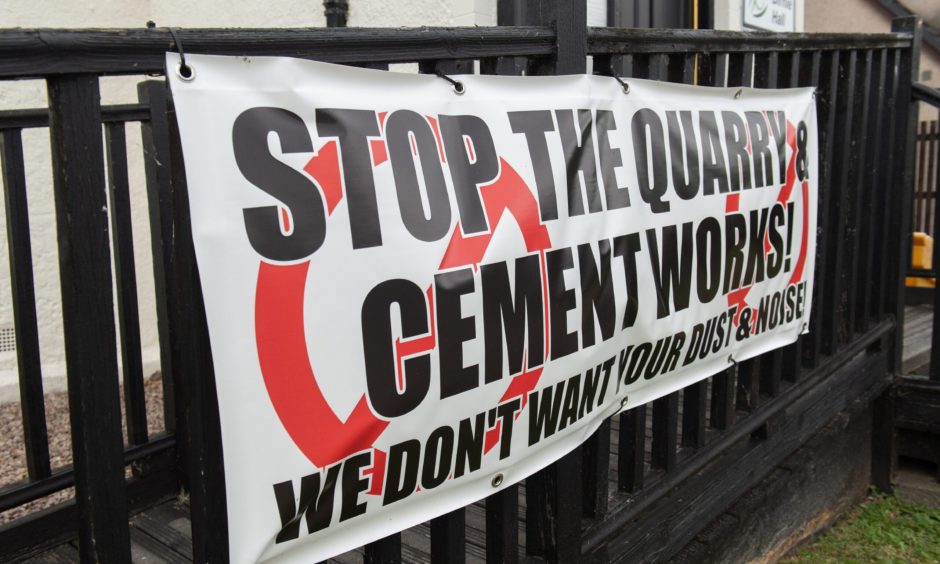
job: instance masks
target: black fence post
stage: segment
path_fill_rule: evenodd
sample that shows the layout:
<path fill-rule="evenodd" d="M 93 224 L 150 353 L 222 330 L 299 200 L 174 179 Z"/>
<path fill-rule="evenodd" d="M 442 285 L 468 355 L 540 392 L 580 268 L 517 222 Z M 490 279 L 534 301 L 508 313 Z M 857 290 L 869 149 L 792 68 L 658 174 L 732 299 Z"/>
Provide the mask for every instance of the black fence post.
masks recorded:
<path fill-rule="evenodd" d="M 527 552 L 532 555 L 542 556 L 550 562 L 574 562 L 580 559 L 581 547 L 582 485 L 582 447 L 578 447 L 547 468 L 526 479 L 527 507 L 527 523 L 526 530 Z M 556 75 L 585 73 L 587 64 L 587 31 L 585 3 L 562 0 L 532 0 L 526 4 L 524 12 L 527 24 L 551 27 L 556 31 L 555 56 L 536 65 L 533 74 Z"/>
<path fill-rule="evenodd" d="M 79 551 L 84 562 L 129 562 L 131 557 L 127 501 L 125 488 L 112 282 L 98 76 L 78 74 L 47 79 L 51 142 L 69 404 L 76 497 L 78 507 Z"/>
<path fill-rule="evenodd" d="M 327 27 L 333 28 L 336 27 L 346 27 L 348 14 L 348 0 L 323 0 L 324 12 Z"/>
<path fill-rule="evenodd" d="M 171 198 L 174 246 L 174 277 L 170 281 L 168 308 L 172 347 L 177 425 L 177 435 L 185 437 L 181 442 L 189 494 L 194 562 L 220 563 L 229 561 L 226 499 L 220 425 L 213 364 L 201 286 L 193 245 L 185 170 L 175 110 L 171 100 L 167 109 L 170 142 Z"/>
<path fill-rule="evenodd" d="M 894 118 L 898 124 L 895 144 L 902 152 L 901 157 L 894 160 L 894 168 L 889 177 L 898 184 L 886 185 L 886 189 L 894 189 L 900 195 L 892 209 L 894 213 L 889 222 L 888 234 L 897 252 L 889 257 L 887 271 L 896 278 L 888 280 L 887 311 L 895 315 L 895 329 L 891 338 L 889 364 L 891 371 L 896 376 L 902 372 L 902 354 L 904 331 L 904 292 L 906 272 L 910 259 L 911 219 L 915 156 L 915 141 L 917 118 L 917 103 L 912 97 L 912 87 L 918 77 L 922 24 L 920 18 L 914 16 L 894 19 L 891 31 L 912 33 L 910 49 L 902 49 L 899 63 L 896 70 L 899 79 Z M 872 468 L 872 483 L 880 490 L 889 494 L 892 490 L 891 478 L 895 464 L 895 396 L 893 384 L 873 403 Z"/>

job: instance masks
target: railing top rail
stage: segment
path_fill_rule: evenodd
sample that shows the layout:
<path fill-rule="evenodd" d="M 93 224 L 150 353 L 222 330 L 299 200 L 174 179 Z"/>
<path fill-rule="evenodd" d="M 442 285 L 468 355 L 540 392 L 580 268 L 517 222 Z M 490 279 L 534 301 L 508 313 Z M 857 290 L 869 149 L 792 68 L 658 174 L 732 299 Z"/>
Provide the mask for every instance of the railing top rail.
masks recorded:
<path fill-rule="evenodd" d="M 177 33 L 187 53 L 258 56 L 291 56 L 339 63 L 368 61 L 390 63 L 432 59 L 474 58 L 505 56 L 538 56 L 554 54 L 556 35 L 551 28 L 502 26 L 477 28 L 320 28 L 298 29 L 178 29 Z M 157 73 L 163 71 L 165 52 L 176 50 L 169 30 L 159 29 L 0 29 L 0 79 L 35 78 L 64 74 L 89 73 L 108 75 Z"/>
<path fill-rule="evenodd" d="M 940 108 L 940 90 L 932 88 L 920 83 L 914 83 L 912 93 L 914 99 L 927 103 L 935 107 Z"/>
<path fill-rule="evenodd" d="M 910 48 L 914 34 L 908 33 L 857 34 L 853 33 L 779 33 L 702 30 L 616 28 L 590 28 L 588 36 L 588 54 L 595 54 L 703 52 L 756 52 L 855 49 Z"/>

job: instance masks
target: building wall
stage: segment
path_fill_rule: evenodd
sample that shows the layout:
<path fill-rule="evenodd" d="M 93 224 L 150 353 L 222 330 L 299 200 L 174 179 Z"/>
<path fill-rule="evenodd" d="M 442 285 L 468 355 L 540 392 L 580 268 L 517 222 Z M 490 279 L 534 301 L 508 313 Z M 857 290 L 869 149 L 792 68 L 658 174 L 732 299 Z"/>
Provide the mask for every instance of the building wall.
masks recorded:
<path fill-rule="evenodd" d="M 250 0 L 205 0 L 198 2 L 187 0 L 95 0 L 91 2 L 71 2 L 60 0 L 3 0 L 0 4 L 0 28 L 95 27 L 144 27 L 149 19 L 159 26 L 186 27 L 315 27 L 326 25 L 320 0 L 271 0 L 262 5 Z M 46 129 L 24 131 L 24 142 L 40 343 L 46 391 L 62 390 L 65 386 L 65 364 L 49 139 Z M 495 25 L 496 0 L 351 0 L 348 25 L 374 27 Z M 130 125 L 127 130 L 135 256 L 137 272 L 142 347 L 145 376 L 158 370 L 159 353 L 146 196 L 139 125 Z M 37 108 L 47 104 L 43 81 L 0 81 L 0 109 Z M 4 342 L 4 330 L 12 330 L 13 320 L 5 216 L 0 205 L 0 343 Z M 136 83 L 146 77 L 116 77 L 101 79 L 102 104 L 136 102 Z M 0 346 L 0 403 L 18 398 L 16 353 Z"/>
<path fill-rule="evenodd" d="M 882 33 L 890 31 L 892 15 L 874 0 L 827 0 L 823 2 L 808 2 L 806 9 L 806 32 L 843 32 Z M 922 49 L 920 64 L 920 81 L 932 87 L 940 88 L 940 54 L 925 44 Z"/>

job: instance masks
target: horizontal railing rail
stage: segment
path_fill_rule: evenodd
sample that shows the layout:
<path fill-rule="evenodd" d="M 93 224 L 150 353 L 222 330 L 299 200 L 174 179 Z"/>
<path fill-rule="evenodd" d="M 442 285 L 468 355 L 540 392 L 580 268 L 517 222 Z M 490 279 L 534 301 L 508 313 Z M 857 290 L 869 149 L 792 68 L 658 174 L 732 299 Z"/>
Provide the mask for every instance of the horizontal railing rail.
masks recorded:
<path fill-rule="evenodd" d="M 766 32 L 710 30 L 652 29 L 595 27 L 590 29 L 588 36 L 588 50 L 590 54 L 643 53 L 680 53 L 697 52 L 701 53 L 720 52 L 751 53 L 782 51 L 812 51 L 869 48 L 875 49 L 890 48 L 904 48 L 910 46 L 912 35 L 908 33 L 861 34 L 851 33 L 774 33 Z"/>
<path fill-rule="evenodd" d="M 506 26 L 485 28 L 416 28 L 412 29 L 362 28 L 296 29 L 181 29 L 176 32 L 186 52 L 224 55 L 289 56 L 338 63 L 364 62 L 383 63 L 413 62 L 418 60 L 475 59 L 490 57 L 545 56 L 555 53 L 556 34 L 551 28 Z M 0 78 L 26 78 L 66 74 L 91 73 L 102 75 L 159 73 L 163 71 L 166 51 L 177 51 L 172 37 L 166 29 L 89 30 L 50 30 L 0 30 Z"/>

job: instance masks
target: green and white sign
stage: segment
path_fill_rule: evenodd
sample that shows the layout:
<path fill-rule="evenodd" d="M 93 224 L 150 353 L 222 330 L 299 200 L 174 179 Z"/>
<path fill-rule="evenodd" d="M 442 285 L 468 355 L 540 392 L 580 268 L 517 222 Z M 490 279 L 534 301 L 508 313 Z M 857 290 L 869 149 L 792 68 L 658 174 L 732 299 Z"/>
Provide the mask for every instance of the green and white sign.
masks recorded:
<path fill-rule="evenodd" d="M 744 11 L 743 22 L 746 28 L 778 32 L 790 32 L 795 31 L 796 0 L 744 0 L 743 7 Z"/>

